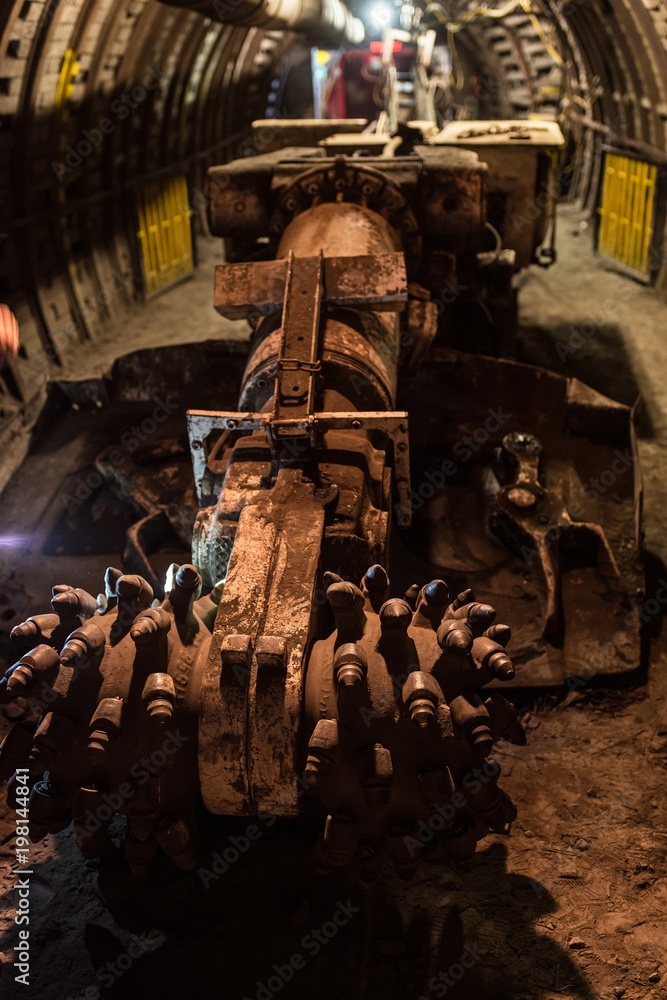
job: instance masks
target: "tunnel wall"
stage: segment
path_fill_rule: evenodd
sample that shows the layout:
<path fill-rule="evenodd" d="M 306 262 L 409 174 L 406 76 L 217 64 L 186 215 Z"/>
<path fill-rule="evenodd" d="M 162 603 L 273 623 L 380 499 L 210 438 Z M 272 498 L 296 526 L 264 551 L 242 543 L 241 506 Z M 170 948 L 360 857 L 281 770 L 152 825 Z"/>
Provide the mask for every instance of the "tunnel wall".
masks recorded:
<path fill-rule="evenodd" d="M 655 0 L 604 0 L 594 4 L 576 0 L 562 7 L 554 0 L 542 0 L 553 19 L 570 71 L 573 92 L 578 98 L 571 115 L 572 126 L 579 131 L 581 153 L 574 190 L 585 205 L 593 211 L 599 185 L 601 160 L 599 137 L 613 145 L 620 145 L 659 160 L 667 160 L 667 62 L 665 48 L 667 41 L 667 19 L 663 5 Z M 664 285 L 665 271 L 663 266 L 659 281 Z"/>
<path fill-rule="evenodd" d="M 596 220 L 603 172 L 603 143 L 620 148 L 662 167 L 667 167 L 667 11 L 664 0 L 533 0 L 532 6 L 509 2 L 486 9 L 462 30 L 448 29 L 465 71 L 468 93 L 453 89 L 454 102 L 470 117 L 490 118 L 544 116 L 558 118 L 568 141 L 561 183 L 561 198 L 573 201 Z M 653 283 L 663 290 L 667 285 L 664 196 L 656 218 L 656 247 L 651 249 L 650 264 Z M 505 12 L 501 19 L 491 15 L 498 8 Z"/>
<path fill-rule="evenodd" d="M 21 355 L 5 369 L 0 390 L 0 406 L 5 422 L 43 391 L 48 375 L 70 365 L 76 354 L 95 341 L 107 323 L 140 302 L 142 281 L 134 206 L 135 191 L 173 172 L 187 176 L 195 224 L 205 207 L 203 188 L 208 165 L 242 155 L 248 122 L 266 111 L 266 98 L 275 66 L 290 41 L 290 35 L 231 26 L 148 0 L 45 0 L 5 5 L 0 16 L 0 196 L 5 207 L 0 240 L 1 297 L 20 318 Z"/>

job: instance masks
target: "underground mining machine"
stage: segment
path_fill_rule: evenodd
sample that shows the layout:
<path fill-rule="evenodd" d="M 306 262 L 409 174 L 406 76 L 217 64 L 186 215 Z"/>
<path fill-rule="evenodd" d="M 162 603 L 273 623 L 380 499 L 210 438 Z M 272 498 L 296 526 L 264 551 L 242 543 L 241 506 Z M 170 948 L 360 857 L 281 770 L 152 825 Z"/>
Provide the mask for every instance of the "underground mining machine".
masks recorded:
<path fill-rule="evenodd" d="M 421 860 L 468 863 L 487 832 L 507 833 L 516 814 L 491 756 L 496 742 L 525 743 L 521 721 L 500 689 L 552 685 L 635 669 L 639 660 L 639 491 L 631 412 L 575 380 L 507 360 L 453 349 L 443 317 L 443 288 L 493 286 L 497 273 L 516 267 L 517 248 L 488 246 L 487 191 L 503 181 L 474 148 L 475 129 L 467 122 L 465 140 L 416 144 L 405 156 L 361 156 L 337 143 L 287 145 L 210 171 L 210 228 L 226 241 L 226 262 L 215 269 L 215 307 L 224 317 L 247 319 L 252 330 L 237 409 L 191 409 L 187 425 L 197 499 L 191 563 L 171 566 L 165 583 L 154 575 L 147 533 L 134 531 L 124 572 L 110 568 L 97 598 L 69 583 L 53 587 L 51 609 L 15 627 L 16 662 L 0 683 L 3 702 L 26 696 L 41 705 L 40 721 L 17 723 L 3 743 L 0 762 L 12 806 L 26 804 L 24 776 L 29 773 L 30 836 L 35 841 L 72 823 L 79 848 L 88 859 L 108 851 L 109 802 L 128 819 L 124 848 L 132 873 L 145 876 L 160 849 L 185 870 L 196 866 L 203 811 L 227 815 L 319 816 L 318 870 L 355 864 L 362 879 L 376 876 L 385 856 L 408 878 Z M 145 512 L 155 466 L 125 486 Z M 535 178 L 544 141 L 524 142 L 522 176 Z M 527 263 L 539 235 L 533 223 L 519 230 Z M 158 752 L 164 763 L 147 781 L 136 763 Z M 173 495 L 161 505 L 160 516 L 180 518 Z"/>

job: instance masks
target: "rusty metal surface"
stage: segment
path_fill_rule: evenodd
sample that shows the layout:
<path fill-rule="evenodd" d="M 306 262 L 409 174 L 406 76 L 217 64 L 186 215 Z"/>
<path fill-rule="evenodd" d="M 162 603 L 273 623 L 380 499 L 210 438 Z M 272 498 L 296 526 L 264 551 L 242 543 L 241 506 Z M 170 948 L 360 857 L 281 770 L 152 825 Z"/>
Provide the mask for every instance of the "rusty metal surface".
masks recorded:
<path fill-rule="evenodd" d="M 555 210 L 558 186 L 554 175 L 556 158 L 566 142 L 556 122 L 499 122 L 450 122 L 432 141 L 435 146 L 450 146 L 477 151 L 488 165 L 488 188 L 491 205 L 490 220 L 502 236 L 504 248 L 516 251 L 516 268 L 523 268 L 534 262 L 536 253 L 544 238 L 547 225 Z"/>
<path fill-rule="evenodd" d="M 477 602 L 469 589 L 451 600 L 444 580 L 433 580 L 426 587 L 410 586 L 405 598 L 392 597 L 388 576 L 381 566 L 370 567 L 359 587 L 332 574 L 326 596 L 335 617 L 336 631 L 313 647 L 307 676 L 306 709 L 313 732 L 308 745 L 305 773 L 307 793 L 321 801 L 328 815 L 323 835 L 316 848 L 316 862 L 323 873 L 353 863 L 361 879 L 374 880 L 386 854 L 400 876 L 412 878 L 420 862 L 449 860 L 463 866 L 473 858 L 477 842 L 490 831 L 508 834 L 517 812 L 512 802 L 498 787 L 499 765 L 486 761 L 497 738 L 521 745 L 527 738 L 512 708 L 499 693 L 484 691 L 488 683 L 512 679 L 514 669 L 505 649 L 511 635 L 508 626 L 495 623 L 495 609 Z"/>
<path fill-rule="evenodd" d="M 407 301 L 407 282 L 403 255 L 399 253 L 330 257 L 324 260 L 324 298 L 330 305 L 378 311 L 402 311 Z M 235 264 L 217 265 L 215 273 L 214 307 L 222 315 L 231 319 L 240 319 L 279 312 L 283 307 L 288 269 L 287 260 L 277 260 Z"/>
<path fill-rule="evenodd" d="M 324 273 L 323 256 L 296 259 L 292 250 L 288 258 L 281 327 L 281 338 L 275 383 L 275 402 L 272 417 L 272 427 L 276 437 L 299 435 L 293 423 L 313 413 L 315 405 L 315 380 L 321 369 L 319 345 Z"/>
<path fill-rule="evenodd" d="M 420 185 L 422 198 L 428 207 L 423 219 L 425 235 L 436 236 L 439 249 L 457 252 L 475 252 L 483 248 L 483 235 L 487 212 L 488 167 L 486 162 L 470 162 L 465 151 L 450 150 L 460 155 L 443 159 L 439 154 L 441 150 L 425 146 L 420 148 L 425 167 Z"/>
<path fill-rule="evenodd" d="M 252 134 L 258 144 L 267 152 L 294 146 L 315 147 L 321 139 L 339 132 L 352 132 L 361 133 L 368 123 L 366 119 L 289 119 L 285 120 L 270 118 L 255 120 L 252 124 Z"/>
<path fill-rule="evenodd" d="M 372 243 L 383 238 L 387 222 L 398 235 L 392 249 L 402 249 L 411 265 L 421 255 L 421 241 L 418 222 L 413 209 L 399 185 L 385 173 L 365 165 L 358 165 L 352 158 L 338 157 L 333 164 L 329 161 L 299 174 L 289 186 L 278 189 L 279 199 L 275 205 L 271 219 L 270 232 L 273 237 L 292 243 L 299 240 L 296 234 L 300 236 L 299 217 L 311 210 L 321 208 L 322 220 L 328 220 L 328 238 L 318 235 L 316 239 L 325 239 L 331 253 L 336 254 L 336 246 L 354 247 L 354 233 L 341 224 L 336 206 L 342 203 L 357 205 L 366 211 L 350 214 L 350 224 L 365 231 L 360 237 L 372 252 L 378 252 L 379 246 Z"/>
<path fill-rule="evenodd" d="M 283 420 L 283 428 L 296 437 L 302 437 L 314 448 L 326 448 L 326 433 L 337 430 L 350 431 L 357 435 L 378 431 L 391 443 L 394 461 L 398 510 L 402 525 L 406 526 L 410 523 L 411 511 L 409 502 L 410 486 L 410 468 L 408 422 L 408 412 L 381 412 L 351 411 L 353 412 L 314 413 L 304 419 Z M 200 498 L 204 500 L 204 485 L 209 458 L 204 443 L 213 430 L 249 431 L 262 429 L 269 439 L 271 432 L 272 418 L 268 415 L 249 413 L 198 411 L 188 411 L 188 423 L 195 475 L 195 482 Z M 246 495 L 239 497 L 240 507 L 254 495 L 249 490 Z M 260 485 L 259 476 L 255 484 L 256 490 Z M 244 446 L 242 439 L 237 442 L 237 446 Z M 221 502 L 225 502 L 221 492 Z"/>
<path fill-rule="evenodd" d="M 77 842 L 85 858 L 100 856 L 112 850 L 106 831 L 114 811 L 128 816 L 125 853 L 133 873 L 145 875 L 159 847 L 182 868 L 191 869 L 196 865 L 197 826 L 195 821 L 197 760 L 195 745 L 196 719 L 188 707 L 189 668 L 201 650 L 203 634 L 208 633 L 196 608 L 201 580 L 194 566 L 173 567 L 167 596 L 159 609 L 152 607 L 153 591 L 143 579 L 108 569 L 103 593 L 96 598 L 65 584 L 53 588 L 52 613 L 31 618 L 14 630 L 15 643 L 25 654 L 0 682 L 0 696 L 5 703 L 24 695 L 43 707 L 43 718 L 34 732 L 21 725 L 8 736 L 0 753 L 1 768 L 27 766 L 31 772 L 30 835 L 35 842 L 73 822 Z M 140 760 L 151 760 L 157 752 L 162 756 L 159 776 L 150 777 Z"/>
<path fill-rule="evenodd" d="M 320 810 L 324 831 L 315 851 L 319 871 L 354 865 L 360 877 L 373 880 L 386 853 L 399 875 L 412 876 L 421 859 L 466 865 L 487 832 L 507 833 L 516 814 L 488 758 L 496 741 L 526 742 L 514 711 L 495 689 L 500 685 L 561 684 L 571 671 L 592 677 L 602 638 L 612 635 L 613 673 L 637 667 L 641 579 L 635 517 L 638 493 L 631 415 L 592 391 L 539 369 L 430 347 L 438 323 L 430 289 L 438 272 L 455 276 L 490 262 L 475 257 L 485 222 L 485 168 L 467 153 L 433 150 L 380 171 L 343 158 L 312 168 L 303 156 L 236 167 L 218 222 L 245 265 L 219 273 L 218 307 L 254 308 L 252 338 L 238 408 L 189 409 L 187 420 L 199 512 L 192 532 L 196 565 L 171 566 L 160 602 L 145 578 L 108 570 L 105 594 L 98 599 L 64 584 L 54 588 L 51 615 L 28 619 L 15 635 L 27 648 L 0 683 L 0 699 L 12 701 L 27 689 L 41 697 L 45 713 L 36 732 L 14 729 L 0 755 L 7 774 L 29 761 L 34 840 L 73 821 L 85 854 L 106 851 L 104 828 L 89 840 L 86 823 L 101 789 L 117 795 L 117 811 L 129 815 L 126 855 L 133 872 L 146 874 L 159 847 L 184 869 L 197 863 L 197 790 L 211 813 L 298 816 L 308 795 Z M 186 505 L 169 504 L 182 485 L 168 445 L 163 443 L 165 476 L 136 468 L 110 477 L 146 515 L 130 535 L 136 558 L 162 518 L 187 533 Z M 154 754 L 157 734 L 173 723 L 186 734 L 185 751 L 175 757 L 163 782 L 121 792 L 137 746 Z M 273 263 L 256 262 L 258 245 L 239 240 L 234 195 L 245 186 L 256 201 L 255 234 L 268 225 Z M 586 479 L 630 456 L 592 515 Z M 421 269 L 422 234 L 426 251 L 437 242 L 441 257 L 423 259 L 431 286 L 405 277 Z M 505 652 L 511 629 L 495 622 L 497 609 L 515 630 L 512 660 Z M 127 391 L 146 394 L 152 381 L 137 375 Z M 388 578 L 392 535 L 394 594 Z"/>
<path fill-rule="evenodd" d="M 487 226 L 488 167 L 473 151 L 451 146 L 420 146 L 404 157 L 375 158 L 371 165 L 359 157 L 324 158 L 318 149 L 292 148 L 229 164 L 228 168 L 212 171 L 209 222 L 212 232 L 226 236 L 230 262 L 261 261 L 287 256 L 283 246 L 293 246 L 297 255 L 316 255 L 320 240 L 326 242 L 327 256 L 404 251 L 409 280 L 427 290 L 441 312 L 440 332 L 452 337 L 451 346 L 469 344 L 471 350 L 503 355 L 513 353 L 516 328 L 516 295 L 510 280 L 515 269 L 528 263 L 494 246 L 496 239 Z M 461 306 L 468 303 L 474 312 L 481 303 L 491 329 L 477 342 L 461 309 L 450 310 L 450 286 L 457 288 Z M 309 213 L 320 212 L 320 229 L 314 235 Z M 393 231 L 393 243 L 381 249 L 382 232 Z M 341 225 L 340 215 L 345 211 L 354 232 Z M 497 222 L 498 203 L 494 199 L 490 216 Z M 254 202 L 259 191 L 261 206 Z"/>
<path fill-rule="evenodd" d="M 532 434 L 515 432 L 504 437 L 502 443 L 503 455 L 514 465 L 515 471 L 510 473 L 508 482 L 497 495 L 491 524 L 498 537 L 521 554 L 530 566 L 542 605 L 543 633 L 545 637 L 557 637 L 562 631 L 561 555 L 564 549 L 580 551 L 584 557 L 588 552 L 609 590 L 622 591 L 619 567 L 603 527 L 599 524 L 571 517 L 558 490 L 543 487 L 540 481 L 540 457 L 543 447 Z"/>
<path fill-rule="evenodd" d="M 324 158 L 322 150 L 295 147 L 236 162 L 210 172 L 209 226 L 215 235 L 225 235 L 245 247 L 249 238 L 270 237 L 273 249 L 289 224 L 303 212 L 319 204 L 335 212 L 335 203 L 357 204 L 367 208 L 388 221 L 400 235 L 409 270 L 413 272 L 418 266 L 425 239 L 431 239 L 440 251 L 466 252 L 483 249 L 486 205 L 487 167 L 474 152 L 458 148 L 419 146 L 412 156 L 382 159 L 374 158 L 371 166 L 352 157 Z M 331 245 L 330 254 L 336 255 L 336 248 Z"/>
<path fill-rule="evenodd" d="M 255 657 L 250 680 L 252 687 L 249 699 L 249 729 L 247 740 L 249 781 L 254 812 L 298 816 L 300 791 L 299 784 L 300 762 L 298 758 L 304 684 L 306 673 L 306 652 L 316 606 L 315 596 L 321 543 L 324 529 L 324 509 L 314 498 L 312 487 L 301 483 L 299 474 L 285 472 L 278 477 L 274 494 L 268 502 L 260 504 L 252 515 L 277 520 L 277 534 L 273 545 L 271 579 L 263 597 L 262 630 L 255 643 Z"/>
<path fill-rule="evenodd" d="M 233 161 L 210 169 L 206 189 L 208 201 L 208 223 L 212 235 L 245 240 L 249 237 L 261 237 L 267 235 L 271 216 L 271 186 L 274 171 L 282 156 L 291 154 L 300 158 L 317 156 L 317 151 L 295 148 Z"/>
<path fill-rule="evenodd" d="M 369 308 L 375 311 L 401 311 L 407 302 L 408 292 L 404 258 L 402 254 L 377 254 L 349 258 L 333 258 L 325 264 L 325 278 L 328 301 L 334 306 L 348 307 L 356 309 Z"/>
<path fill-rule="evenodd" d="M 529 686 L 583 684 L 583 679 L 628 674 L 638 669 L 642 659 L 638 616 L 644 584 L 637 516 L 641 509 L 641 476 L 636 457 L 632 411 L 576 381 L 531 366 L 439 349 L 431 352 L 428 363 L 403 384 L 403 394 L 412 400 L 411 419 L 423 429 L 418 441 L 412 440 L 413 525 L 409 537 L 409 548 L 421 551 L 428 567 L 458 585 L 468 581 L 480 599 L 496 606 L 501 617 L 512 619 L 515 678 L 511 685 Z M 528 471 L 502 445 L 518 435 L 525 441 L 538 440 L 541 450 Z M 534 507 L 513 505 L 512 499 L 526 503 L 525 489 L 536 499 Z M 436 405 L 441 416 L 437 427 L 428 421 Z M 443 383 L 449 387 L 446 400 L 442 396 Z"/>

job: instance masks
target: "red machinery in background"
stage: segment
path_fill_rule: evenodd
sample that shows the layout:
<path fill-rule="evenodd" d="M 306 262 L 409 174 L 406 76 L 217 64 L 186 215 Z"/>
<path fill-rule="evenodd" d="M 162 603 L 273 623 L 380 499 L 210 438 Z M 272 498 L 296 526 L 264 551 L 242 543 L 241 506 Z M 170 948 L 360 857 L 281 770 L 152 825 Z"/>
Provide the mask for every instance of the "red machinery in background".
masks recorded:
<path fill-rule="evenodd" d="M 385 107 L 383 91 L 385 83 L 382 55 L 383 43 L 379 41 L 372 41 L 369 48 L 342 52 L 333 58 L 328 77 L 328 86 L 323 97 L 323 116 L 330 119 L 355 118 L 365 118 L 370 121 L 376 120 Z M 400 85 L 405 85 L 407 93 L 412 94 L 412 73 L 418 49 L 414 44 L 406 44 L 399 40 L 393 40 L 393 58 Z"/>

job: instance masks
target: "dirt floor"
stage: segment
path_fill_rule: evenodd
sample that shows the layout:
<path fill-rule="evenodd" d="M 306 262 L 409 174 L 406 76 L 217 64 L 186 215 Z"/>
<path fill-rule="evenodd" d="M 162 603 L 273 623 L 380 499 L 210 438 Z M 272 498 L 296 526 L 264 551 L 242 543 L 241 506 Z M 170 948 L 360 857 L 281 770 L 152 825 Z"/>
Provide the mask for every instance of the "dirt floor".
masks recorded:
<path fill-rule="evenodd" d="M 651 649 L 648 677 L 622 687 L 532 695 L 521 702 L 529 740 L 525 748 L 507 747 L 498 753 L 506 787 L 519 809 L 510 838 L 488 837 L 471 872 L 426 867 L 408 884 L 386 872 L 373 887 L 362 887 L 338 876 L 318 881 L 306 862 L 309 833 L 284 823 L 260 822 L 260 835 L 228 870 L 205 886 L 201 876 L 159 871 L 149 889 L 139 892 L 120 862 L 103 870 L 79 857 L 69 830 L 33 848 L 30 989 L 11 985 L 12 970 L 6 966 L 0 980 L 0 995 L 56 1000 L 154 996 L 266 1000 L 275 995 L 312 1000 L 343 995 L 358 1000 L 415 1000 L 445 996 L 465 1000 L 667 999 L 667 644 L 661 632 L 661 612 L 647 612 Z M 661 473 L 667 450 L 667 340 L 667 305 L 644 287 L 600 266 L 591 253 L 591 232 L 571 210 L 561 213 L 560 262 L 549 271 L 532 270 L 521 282 L 521 358 L 582 379 L 628 404 L 642 394 L 640 451 L 645 475 L 645 523 L 648 564 L 647 599 L 660 606 L 661 585 L 667 579 L 666 480 Z M 42 547 L 54 526 L 43 521 L 49 498 L 45 485 L 56 472 L 53 455 L 42 453 L 32 472 L 34 493 L 30 526 L 11 486 L 3 501 L 3 537 L 24 533 L 19 572 L 12 549 L 2 552 L 7 606 L 0 613 L 3 631 L 35 609 Z M 157 301 L 131 347 L 162 343 L 165 329 L 180 341 L 213 337 L 221 322 L 211 309 L 213 248 L 209 246 L 196 280 Z M 0 860 L 4 869 L 0 925 L 5 963 L 14 958 L 13 817 L 5 811 L 0 820 Z M 221 820 L 213 824 L 203 851 L 204 862 L 233 837 L 244 837 L 245 824 Z M 124 343 L 110 332 L 106 349 L 95 360 L 103 368 Z M 90 554 L 77 557 L 84 577 Z M 64 440 L 57 461 L 66 461 L 68 441 Z M 300 955 L 297 972 L 289 965 L 293 955 Z"/>

